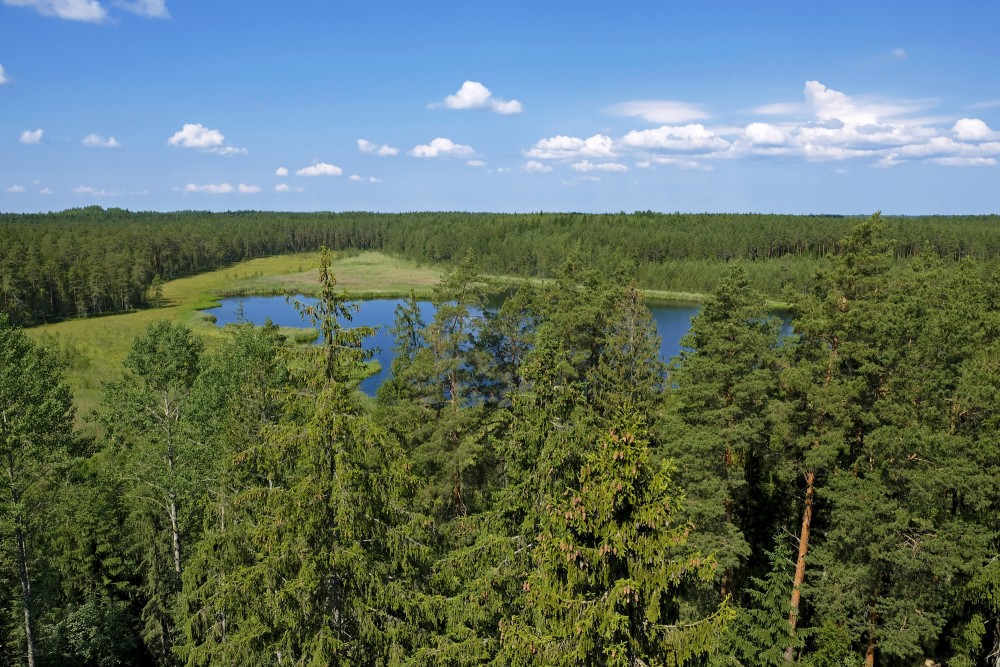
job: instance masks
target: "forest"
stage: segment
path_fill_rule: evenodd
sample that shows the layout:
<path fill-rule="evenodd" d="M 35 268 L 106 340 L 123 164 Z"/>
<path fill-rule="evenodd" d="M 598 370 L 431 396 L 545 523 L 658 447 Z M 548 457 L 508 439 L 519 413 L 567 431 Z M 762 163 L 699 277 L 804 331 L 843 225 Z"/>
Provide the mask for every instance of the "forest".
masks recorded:
<path fill-rule="evenodd" d="M 126 311 L 155 305 L 157 286 L 164 281 L 263 256 L 320 249 L 378 250 L 423 263 L 456 264 L 472 251 L 483 273 L 551 278 L 564 261 L 567 248 L 577 247 L 590 268 L 611 273 L 626 263 L 640 288 L 708 293 L 714 289 L 728 262 L 742 259 L 753 288 L 778 298 L 788 286 L 799 290 L 828 257 L 841 251 L 841 238 L 865 217 L 738 214 L 666 214 L 643 212 L 598 215 L 575 213 L 498 214 L 494 213 L 287 213 L 250 211 L 215 213 L 192 211 L 168 213 L 136 212 L 94 206 L 47 214 L 0 214 L 0 308 L 14 324 L 28 325 L 66 317 L 79 317 Z M 925 251 L 925 244 L 947 263 L 969 258 L 985 261 L 1000 258 L 1000 216 L 885 217 L 885 226 L 894 257 L 905 260 Z"/>
<path fill-rule="evenodd" d="M 5 470 L 0 508 L 0 662 L 13 665 L 317 665 L 816 666 L 1000 665 L 1000 275 L 1000 226 L 996 217 L 866 218 L 636 214 L 141 214 L 92 208 L 47 215 L 0 215 L 0 458 Z M 158 321 L 133 341 L 120 377 L 103 385 L 101 407 L 82 417 L 100 429 L 79 431 L 60 346 L 33 342 L 21 328 L 44 320 L 154 306 L 155 283 L 256 255 L 318 248 L 372 248 L 450 267 L 435 289 L 433 320 L 423 321 L 414 297 L 396 310 L 393 374 L 372 399 L 356 390 L 367 361 L 359 343 L 371 331 L 342 324 L 353 308 L 324 249 L 317 297 L 297 305 L 323 335 L 319 345 L 291 345 L 274 326 L 235 325 L 212 350 L 182 324 Z M 665 365 L 641 288 L 676 287 L 710 292 L 674 360 Z M 486 273 L 533 275 L 495 311 L 484 309 Z M 786 337 L 766 306 L 768 295 L 789 303 L 794 334 Z"/>

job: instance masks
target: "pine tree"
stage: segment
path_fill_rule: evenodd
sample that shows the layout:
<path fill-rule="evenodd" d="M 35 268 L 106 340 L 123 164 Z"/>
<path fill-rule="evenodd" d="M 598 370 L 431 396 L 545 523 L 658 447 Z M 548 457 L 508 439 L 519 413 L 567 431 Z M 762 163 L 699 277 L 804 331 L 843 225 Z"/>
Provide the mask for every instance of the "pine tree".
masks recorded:
<path fill-rule="evenodd" d="M 766 313 L 764 296 L 750 289 L 746 272 L 738 264 L 723 280 L 692 321 L 690 331 L 681 341 L 684 348 L 670 372 L 669 423 L 665 451 L 678 465 L 677 481 L 688 494 L 687 515 L 698 529 L 691 539 L 702 552 L 715 554 L 719 564 L 718 596 L 710 602 L 714 605 L 741 586 L 744 573 L 755 547 L 759 555 L 774 530 L 774 509 L 767 503 L 772 491 L 775 463 L 770 441 L 772 429 L 771 404 L 777 394 L 779 321 Z"/>

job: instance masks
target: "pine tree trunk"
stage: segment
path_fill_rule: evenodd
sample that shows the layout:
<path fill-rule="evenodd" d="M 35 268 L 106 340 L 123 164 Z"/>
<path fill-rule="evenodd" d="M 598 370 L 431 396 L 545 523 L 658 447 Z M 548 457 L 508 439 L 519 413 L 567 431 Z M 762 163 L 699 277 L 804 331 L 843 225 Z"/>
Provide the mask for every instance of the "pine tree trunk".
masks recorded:
<path fill-rule="evenodd" d="M 813 503 L 815 476 L 815 471 L 810 470 L 806 474 L 806 482 L 807 486 L 799 542 L 799 548 L 790 602 L 789 625 L 789 637 L 794 639 L 796 631 L 797 620 L 801 595 L 801 586 L 804 581 L 806 562 L 810 532 Z M 794 649 L 794 645 L 791 641 L 785 651 L 784 657 L 787 662 L 792 662 Z"/>

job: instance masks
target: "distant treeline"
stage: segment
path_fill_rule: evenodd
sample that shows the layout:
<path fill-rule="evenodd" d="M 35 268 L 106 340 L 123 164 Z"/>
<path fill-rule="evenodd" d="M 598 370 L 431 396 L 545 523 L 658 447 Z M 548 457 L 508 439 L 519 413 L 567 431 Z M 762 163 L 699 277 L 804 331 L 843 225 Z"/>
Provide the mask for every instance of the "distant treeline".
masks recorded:
<path fill-rule="evenodd" d="M 246 211 L 219 213 L 187 211 L 169 213 L 137 212 L 95 206 L 45 214 L 0 214 L 0 308 L 16 324 L 31 324 L 55 318 L 116 312 L 149 305 L 155 282 L 199 273 L 260 256 L 331 248 L 377 249 L 421 262 L 454 264 L 472 251 L 485 272 L 550 277 L 572 246 L 595 269 L 612 270 L 630 264 L 641 288 L 705 291 L 715 288 L 723 264 L 734 259 L 749 260 L 746 270 L 755 288 L 776 296 L 788 285 L 801 285 L 827 257 L 841 253 L 840 240 L 862 217 L 743 214 L 662 214 L 649 211 L 626 214 L 539 213 L 523 214 L 469 213 L 289 213 Z M 887 217 L 887 230 L 896 258 L 910 258 L 929 246 L 941 258 L 953 261 L 965 258 L 992 259 L 1000 256 L 1000 216 Z"/>

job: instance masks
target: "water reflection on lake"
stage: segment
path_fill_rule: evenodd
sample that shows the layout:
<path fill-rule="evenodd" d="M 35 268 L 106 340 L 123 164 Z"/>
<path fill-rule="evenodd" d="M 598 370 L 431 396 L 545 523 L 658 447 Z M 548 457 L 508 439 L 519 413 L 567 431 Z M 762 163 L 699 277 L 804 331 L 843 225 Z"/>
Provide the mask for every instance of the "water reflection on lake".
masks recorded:
<path fill-rule="evenodd" d="M 393 326 L 396 307 L 404 300 L 400 299 L 372 299 L 358 301 L 359 309 L 354 315 L 351 326 L 369 326 L 378 328 L 377 334 L 366 341 L 365 348 L 376 351 L 374 357 L 381 364 L 381 371 L 361 382 L 361 390 L 372 396 L 382 382 L 388 378 L 393 356 L 392 348 L 394 341 L 389 329 Z M 216 317 L 219 326 L 237 322 L 242 309 L 242 319 L 261 326 L 269 317 L 275 325 L 290 327 L 304 327 L 309 326 L 286 299 L 279 296 L 228 297 L 222 301 L 220 306 L 206 311 Z M 660 355 L 665 362 L 680 352 L 680 340 L 689 329 L 691 317 L 699 311 L 699 305 L 657 302 L 648 304 L 662 340 Z M 424 321 L 429 323 L 433 319 L 434 307 L 430 302 L 423 301 L 418 304 Z M 313 298 L 300 296 L 301 301 L 312 302 Z"/>

